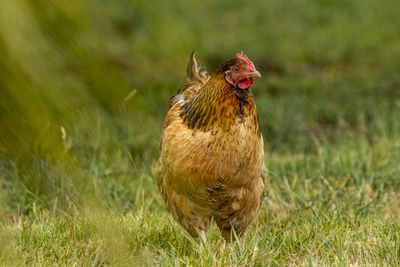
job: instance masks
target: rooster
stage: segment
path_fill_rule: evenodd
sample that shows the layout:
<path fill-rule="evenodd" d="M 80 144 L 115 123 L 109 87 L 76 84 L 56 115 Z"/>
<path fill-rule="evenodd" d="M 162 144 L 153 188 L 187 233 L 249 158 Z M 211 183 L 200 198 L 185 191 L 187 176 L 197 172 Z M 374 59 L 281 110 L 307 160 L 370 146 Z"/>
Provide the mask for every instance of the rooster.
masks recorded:
<path fill-rule="evenodd" d="M 262 77 L 250 59 L 243 52 L 236 54 L 235 58 L 228 61 L 218 68 L 211 77 L 203 65 L 192 52 L 187 71 L 187 81 L 169 101 L 169 109 L 164 123 L 161 144 L 161 153 L 155 171 L 157 183 L 167 208 L 177 222 L 193 237 L 200 237 L 203 243 L 212 218 L 219 228 L 223 237 L 228 243 L 236 238 L 233 232 L 240 236 L 256 216 L 265 196 L 265 181 L 267 174 L 267 169 L 264 163 L 264 151 L 257 110 L 253 95 L 250 90 L 255 77 Z"/>

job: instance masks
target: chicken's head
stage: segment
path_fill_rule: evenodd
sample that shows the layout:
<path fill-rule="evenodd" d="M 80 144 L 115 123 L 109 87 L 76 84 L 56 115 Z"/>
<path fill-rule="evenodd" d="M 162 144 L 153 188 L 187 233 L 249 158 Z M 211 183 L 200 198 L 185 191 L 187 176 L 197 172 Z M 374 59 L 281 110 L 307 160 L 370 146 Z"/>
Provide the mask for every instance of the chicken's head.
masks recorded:
<path fill-rule="evenodd" d="M 228 70 L 225 71 L 225 78 L 227 82 L 234 86 L 244 90 L 249 89 L 254 82 L 254 77 L 261 77 L 260 73 L 256 69 L 252 61 L 242 52 L 236 54 L 236 58 L 233 62 L 234 64 L 230 66 Z"/>

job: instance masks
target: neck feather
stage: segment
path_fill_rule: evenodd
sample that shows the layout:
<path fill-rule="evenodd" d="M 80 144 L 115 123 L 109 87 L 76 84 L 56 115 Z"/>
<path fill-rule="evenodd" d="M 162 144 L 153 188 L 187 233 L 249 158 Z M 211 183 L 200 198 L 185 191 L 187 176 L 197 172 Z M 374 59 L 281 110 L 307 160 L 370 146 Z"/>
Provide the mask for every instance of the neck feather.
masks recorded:
<path fill-rule="evenodd" d="M 225 80 L 224 73 L 216 73 L 196 94 L 190 101 L 182 105 L 180 116 L 185 124 L 192 129 L 198 129 L 204 131 L 209 131 L 219 127 L 226 132 L 233 124 L 242 122 L 244 118 L 249 117 L 252 122 L 252 127 L 254 131 L 259 133 L 259 121 L 253 95 L 249 90 L 245 90 L 234 87 Z"/>

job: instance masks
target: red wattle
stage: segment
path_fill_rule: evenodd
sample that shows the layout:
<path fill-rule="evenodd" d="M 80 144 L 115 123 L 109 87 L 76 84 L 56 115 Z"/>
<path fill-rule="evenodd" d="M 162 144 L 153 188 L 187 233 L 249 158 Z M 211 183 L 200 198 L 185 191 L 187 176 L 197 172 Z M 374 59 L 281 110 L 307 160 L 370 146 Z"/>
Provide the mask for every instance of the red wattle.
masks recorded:
<path fill-rule="evenodd" d="M 246 89 L 250 88 L 250 87 L 254 82 L 254 78 L 250 77 L 252 78 L 247 78 L 243 80 L 242 80 L 238 83 L 238 87 L 241 89 Z"/>
<path fill-rule="evenodd" d="M 231 77 L 227 75 L 228 76 L 225 76 L 226 81 L 233 86 L 237 86 L 241 89 L 246 90 L 244 89 L 249 89 L 254 82 L 254 78 L 253 77 L 249 78 L 246 78 L 242 80 L 237 84 L 233 81 Z"/>

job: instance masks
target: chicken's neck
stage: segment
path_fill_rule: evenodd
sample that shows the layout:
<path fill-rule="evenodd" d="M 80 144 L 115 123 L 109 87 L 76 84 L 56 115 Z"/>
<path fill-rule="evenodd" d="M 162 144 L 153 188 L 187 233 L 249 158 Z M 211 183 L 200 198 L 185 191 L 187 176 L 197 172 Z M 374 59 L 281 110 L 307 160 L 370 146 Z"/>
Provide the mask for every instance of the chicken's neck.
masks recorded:
<path fill-rule="evenodd" d="M 244 90 L 236 88 L 229 84 L 225 79 L 223 73 L 216 73 L 190 101 L 182 105 L 180 116 L 188 127 L 192 129 L 198 129 L 204 131 L 209 131 L 217 127 L 227 131 L 234 123 L 243 123 L 246 119 L 251 121 L 251 127 L 255 132 L 259 133 L 259 121 L 253 95 L 249 90 Z"/>

